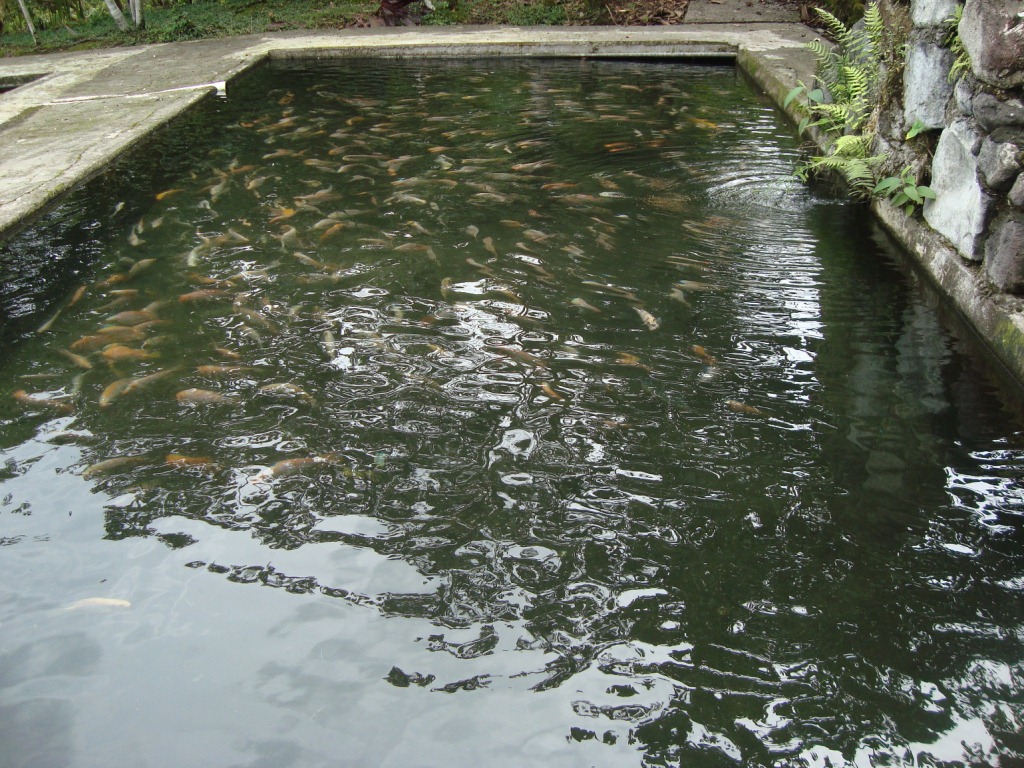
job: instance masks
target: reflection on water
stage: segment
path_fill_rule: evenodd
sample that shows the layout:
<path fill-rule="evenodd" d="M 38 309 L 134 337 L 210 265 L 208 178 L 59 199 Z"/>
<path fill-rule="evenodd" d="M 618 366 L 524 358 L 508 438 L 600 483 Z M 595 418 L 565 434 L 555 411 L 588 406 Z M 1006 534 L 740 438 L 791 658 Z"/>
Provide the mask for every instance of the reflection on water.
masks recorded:
<path fill-rule="evenodd" d="M 860 213 L 812 195 L 790 179 L 796 148 L 787 126 L 732 70 L 627 63 L 481 62 L 273 69 L 253 77 L 43 222 L 4 250 L 7 363 L 0 370 L 0 521 L 5 580 L 0 676 L 2 762 L 19 765 L 174 764 L 249 765 L 908 765 L 1020 759 L 1021 440 L 1016 426 L 922 294 L 907 285 Z M 60 278 L 42 286 L 36 276 L 55 261 Z"/>

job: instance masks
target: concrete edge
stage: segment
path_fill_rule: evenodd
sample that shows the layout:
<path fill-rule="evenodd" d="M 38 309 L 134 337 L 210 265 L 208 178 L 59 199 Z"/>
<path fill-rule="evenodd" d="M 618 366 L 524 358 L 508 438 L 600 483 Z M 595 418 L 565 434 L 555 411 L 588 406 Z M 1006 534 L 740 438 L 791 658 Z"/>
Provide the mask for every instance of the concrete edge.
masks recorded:
<path fill-rule="evenodd" d="M 1024 384 L 1024 299 L 989 291 L 979 264 L 968 264 L 943 237 L 919 220 L 906 215 L 903 211 L 884 200 L 876 200 L 871 207 L 879 221 L 921 268 L 954 309 L 976 333 L 979 341 L 1003 364 L 1019 385 Z"/>
<path fill-rule="evenodd" d="M 50 183 L 18 200 L 20 210 L 0 221 L 0 240 L 5 240 L 32 225 L 43 214 L 62 201 L 67 194 L 106 171 L 125 153 L 183 115 L 188 110 L 217 93 L 217 87 L 210 86 L 202 88 L 194 88 L 174 96 L 173 103 L 156 109 L 145 123 L 138 124 L 122 132 L 105 147 L 93 153 L 83 152 L 75 166 L 56 176 Z M 43 106 L 28 109 L 11 123 L 15 124 L 43 110 Z"/>

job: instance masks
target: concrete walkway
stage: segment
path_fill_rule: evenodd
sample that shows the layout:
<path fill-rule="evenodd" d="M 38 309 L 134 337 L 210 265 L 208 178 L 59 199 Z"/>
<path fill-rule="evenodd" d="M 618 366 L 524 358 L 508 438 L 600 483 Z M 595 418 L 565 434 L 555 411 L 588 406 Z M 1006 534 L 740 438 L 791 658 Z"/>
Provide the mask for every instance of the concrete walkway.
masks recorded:
<path fill-rule="evenodd" d="M 277 57 L 410 56 L 461 56 L 484 55 L 609 57 L 733 57 L 779 103 L 798 78 L 810 83 L 815 61 L 806 47 L 814 32 L 799 24 L 761 21 L 766 9 L 755 0 L 692 0 L 688 12 L 709 22 L 657 27 L 571 27 L 539 28 L 429 27 L 270 34 L 0 60 L 0 87 L 26 83 L 0 95 L 0 237 L 13 233 L 66 192 L 101 171 L 123 151 L 209 95 L 230 88 L 231 79 L 265 59 Z"/>

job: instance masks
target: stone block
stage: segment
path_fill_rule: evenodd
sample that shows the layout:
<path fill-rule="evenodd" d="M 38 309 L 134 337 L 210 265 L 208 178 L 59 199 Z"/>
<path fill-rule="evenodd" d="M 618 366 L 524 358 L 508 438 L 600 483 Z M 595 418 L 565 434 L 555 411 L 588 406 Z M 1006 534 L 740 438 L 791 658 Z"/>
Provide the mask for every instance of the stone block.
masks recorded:
<path fill-rule="evenodd" d="M 1024 214 L 1017 212 L 1004 212 L 993 222 L 990 235 L 985 245 L 985 272 L 992 285 L 1000 291 L 1014 293 L 1024 293 Z"/>
<path fill-rule="evenodd" d="M 942 132 L 933 158 L 931 187 L 937 195 L 936 200 L 926 200 L 924 207 L 924 218 L 933 229 L 948 239 L 965 258 L 974 261 L 981 261 L 981 240 L 993 207 L 993 199 L 983 188 L 979 179 L 977 155 L 983 139 L 971 120 L 965 118 L 955 121 Z"/>
<path fill-rule="evenodd" d="M 978 157 L 978 167 L 983 180 L 993 192 L 1002 193 L 1009 190 L 1021 168 L 1024 161 L 1024 130 L 1003 127 L 992 132 L 983 142 Z"/>
<path fill-rule="evenodd" d="M 957 6 L 957 0 L 911 0 L 911 21 L 915 27 L 940 26 L 949 18 L 953 16 Z"/>
<path fill-rule="evenodd" d="M 1017 98 L 999 98 L 995 95 L 983 91 L 976 94 L 972 102 L 973 113 L 979 124 L 986 130 L 991 131 L 1003 126 L 1024 127 L 1024 100 Z"/>
<path fill-rule="evenodd" d="M 1011 204 L 1017 208 L 1024 210 L 1024 174 L 1018 175 L 1016 181 L 1011 188 L 1008 194 L 1008 199 Z"/>
<path fill-rule="evenodd" d="M 948 75 L 953 62 L 953 55 L 949 49 L 941 46 L 941 33 L 916 30 L 912 33 L 908 46 L 904 74 L 904 111 L 906 126 L 911 126 L 919 122 L 929 129 L 944 128 L 946 105 L 953 91 Z"/>
<path fill-rule="evenodd" d="M 976 94 L 976 89 L 973 77 L 966 75 L 958 79 L 954 87 L 954 93 L 956 106 L 962 115 L 969 116 L 974 116 L 974 101 Z"/>
<path fill-rule="evenodd" d="M 1018 15 L 1022 12 L 1020 0 L 966 0 L 963 15 L 958 29 L 960 38 L 970 58 L 974 75 L 981 81 L 1000 88 L 1011 88 L 1024 84 L 1024 20 Z"/>

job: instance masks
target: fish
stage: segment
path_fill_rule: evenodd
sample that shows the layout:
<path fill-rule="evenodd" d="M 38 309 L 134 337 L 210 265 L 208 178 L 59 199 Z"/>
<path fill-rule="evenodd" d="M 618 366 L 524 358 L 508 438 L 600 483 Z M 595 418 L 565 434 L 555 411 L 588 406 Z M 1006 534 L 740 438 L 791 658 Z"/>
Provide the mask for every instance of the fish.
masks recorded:
<path fill-rule="evenodd" d="M 215 352 L 223 357 L 234 360 L 241 359 L 242 356 L 238 353 L 223 347 L 215 346 L 213 349 Z"/>
<path fill-rule="evenodd" d="M 266 317 L 261 313 L 248 308 L 240 306 L 235 306 L 235 313 L 251 323 L 252 324 L 272 333 L 276 333 L 279 331 L 278 326 L 273 321 Z"/>
<path fill-rule="evenodd" d="M 322 456 L 309 456 L 282 460 L 262 470 L 252 477 L 255 483 L 265 483 L 268 479 L 290 476 L 314 467 L 325 467 L 337 463 L 333 458 Z"/>
<path fill-rule="evenodd" d="M 549 383 L 545 382 L 540 385 L 541 390 L 547 395 L 553 399 L 558 400 L 562 400 L 565 398 L 560 394 L 549 384 Z"/>
<path fill-rule="evenodd" d="M 131 608 L 131 603 L 127 600 L 115 598 L 93 597 L 78 600 L 63 608 L 67 611 L 94 608 Z"/>
<path fill-rule="evenodd" d="M 754 406 L 749 405 L 736 400 L 730 400 L 725 401 L 725 405 L 734 412 L 758 416 L 765 416 L 764 412 Z"/>
<path fill-rule="evenodd" d="M 704 130 L 719 131 L 721 126 L 713 122 L 702 118 L 694 117 L 688 117 L 689 121 L 695 126 Z"/>
<path fill-rule="evenodd" d="M 669 297 L 687 306 L 690 306 L 685 296 L 682 291 L 678 288 L 674 288 L 669 292 Z"/>
<path fill-rule="evenodd" d="M 129 360 L 146 360 L 159 358 L 159 353 L 150 353 L 139 349 L 135 349 L 119 344 L 114 344 L 105 348 L 101 354 L 103 358 L 109 362 L 117 362 Z"/>
<path fill-rule="evenodd" d="M 60 316 L 63 310 L 63 307 L 57 310 L 50 318 L 37 329 L 36 333 L 44 333 L 50 330 L 50 329 Z"/>
<path fill-rule="evenodd" d="M 103 280 L 95 283 L 95 286 L 100 288 L 107 287 L 129 280 L 127 273 L 115 273 Z"/>
<path fill-rule="evenodd" d="M 717 364 L 717 360 L 705 350 L 704 346 L 698 345 L 694 345 L 690 348 L 696 356 L 706 365 L 710 366 L 714 366 Z"/>
<path fill-rule="evenodd" d="M 638 307 L 634 307 L 635 310 L 644 324 L 649 330 L 654 331 L 660 327 L 660 321 L 653 315 L 645 309 Z"/>
<path fill-rule="evenodd" d="M 640 362 L 640 358 L 634 354 L 626 352 L 617 352 L 617 364 L 640 368 L 647 371 L 652 370 L 647 366 L 641 363 Z"/>
<path fill-rule="evenodd" d="M 612 294 L 631 301 L 638 301 L 637 295 L 631 290 L 620 287 L 613 284 L 603 283 L 590 280 L 584 280 L 581 284 L 598 289 L 599 292 Z"/>
<path fill-rule="evenodd" d="M 212 377 L 234 376 L 241 373 L 257 370 L 255 366 L 239 365 L 215 364 L 198 365 L 195 370 L 201 375 Z"/>
<path fill-rule="evenodd" d="M 293 149 L 281 148 L 266 154 L 261 157 L 265 160 L 270 159 L 274 159 L 282 157 L 296 157 L 304 155 L 307 150 L 297 151 Z"/>
<path fill-rule="evenodd" d="M 280 241 L 283 250 L 286 251 L 296 249 L 302 247 L 298 232 L 296 228 L 291 226 L 286 226 L 283 232 L 278 235 L 271 234 L 270 236 Z"/>
<path fill-rule="evenodd" d="M 714 290 L 715 286 L 703 282 L 688 280 L 682 280 L 675 283 L 676 288 L 682 291 L 707 291 Z"/>
<path fill-rule="evenodd" d="M 99 401 L 99 407 L 104 408 L 109 407 L 114 401 L 124 393 L 131 381 L 131 378 L 123 378 L 115 381 L 108 385 L 102 392 Z"/>
<path fill-rule="evenodd" d="M 347 226 L 344 222 L 335 222 L 325 230 L 321 236 L 320 240 L 322 241 L 332 236 L 343 229 Z"/>
<path fill-rule="evenodd" d="M 486 250 L 494 256 L 497 257 L 498 253 L 496 249 L 492 237 L 484 237 L 482 242 Z"/>
<path fill-rule="evenodd" d="M 224 290 L 215 288 L 204 288 L 179 295 L 178 301 L 182 303 L 193 303 L 205 301 L 211 301 L 230 297 L 234 294 Z"/>
<path fill-rule="evenodd" d="M 74 306 L 85 294 L 87 290 L 88 286 L 82 284 L 75 292 L 72 297 L 69 301 L 67 305 L 69 307 Z"/>
<path fill-rule="evenodd" d="M 24 389 L 18 389 L 13 394 L 13 398 L 21 404 L 32 408 L 53 410 L 62 413 L 69 414 L 74 412 L 74 406 L 70 403 L 54 399 L 37 397 L 29 394 Z"/>
<path fill-rule="evenodd" d="M 142 310 L 131 310 L 118 313 L 108 318 L 106 322 L 121 326 L 133 326 L 156 319 L 152 313 L 144 309 Z"/>
<path fill-rule="evenodd" d="M 124 328 L 132 333 L 127 338 L 121 338 L 107 334 L 101 334 L 89 335 L 81 338 L 71 344 L 71 349 L 81 351 L 90 352 L 112 343 L 113 341 L 140 340 L 143 336 L 135 328 Z"/>
<path fill-rule="evenodd" d="M 523 234 L 529 239 L 535 242 L 542 242 L 550 237 L 550 235 L 541 231 L 533 229 L 526 229 Z"/>
<path fill-rule="evenodd" d="M 471 258 L 466 258 L 466 263 L 473 267 L 482 274 L 489 277 L 496 277 L 495 272 L 488 266 L 480 263 Z"/>
<path fill-rule="evenodd" d="M 276 208 L 273 212 L 277 214 L 268 221 L 271 225 L 290 218 L 296 214 L 297 209 L 289 208 Z"/>
<path fill-rule="evenodd" d="M 511 166 L 512 170 L 517 171 L 533 171 L 548 167 L 552 165 L 552 161 L 548 160 L 543 160 L 532 162 L 515 164 Z"/>
<path fill-rule="evenodd" d="M 108 473 L 126 467 L 138 464 L 146 461 L 146 457 L 141 455 L 134 455 L 130 456 L 121 456 L 96 462 L 88 466 L 82 471 L 81 476 L 86 479 L 99 475 Z"/>
<path fill-rule="evenodd" d="M 76 354 L 70 351 L 62 349 L 58 349 L 57 352 L 77 366 L 84 369 L 89 370 L 93 368 L 92 364 L 88 359 L 81 355 Z"/>
<path fill-rule="evenodd" d="M 479 228 L 474 225 L 470 224 L 465 229 L 466 234 L 476 239 L 479 233 Z"/>
<path fill-rule="evenodd" d="M 333 331 L 329 329 L 324 331 L 322 338 L 322 344 L 325 352 L 329 358 L 334 359 L 337 349 L 337 343 Z"/>
<path fill-rule="evenodd" d="M 172 467 L 179 468 L 216 468 L 217 465 L 208 457 L 189 456 L 176 453 L 170 453 L 165 456 L 165 464 Z"/>
<path fill-rule="evenodd" d="M 150 258 L 148 259 L 143 259 L 138 261 L 129 269 L 128 274 L 129 278 L 133 277 L 149 268 L 158 261 L 154 258 Z"/>
<path fill-rule="evenodd" d="M 426 254 L 431 261 L 438 262 L 439 260 L 435 251 L 430 246 L 414 243 L 405 243 L 398 246 L 394 247 L 394 251 L 417 252 L 421 252 Z"/>
<path fill-rule="evenodd" d="M 154 198 L 158 201 L 164 200 L 174 195 L 182 193 L 185 191 L 183 188 L 173 188 L 157 193 Z"/>
<path fill-rule="evenodd" d="M 327 270 L 329 269 L 328 265 L 313 258 L 301 252 L 296 251 L 291 255 L 301 263 L 319 270 Z"/>
<path fill-rule="evenodd" d="M 264 393 L 271 395 L 277 395 L 290 397 L 294 397 L 314 406 L 316 400 L 303 389 L 297 385 L 286 382 L 280 383 L 274 383 L 262 386 L 258 390 Z"/>
<path fill-rule="evenodd" d="M 176 400 L 181 404 L 204 405 L 219 404 L 229 401 L 229 397 L 224 394 L 210 390 L 197 388 L 190 388 L 176 392 Z"/>
<path fill-rule="evenodd" d="M 509 347 L 498 346 L 491 349 L 502 355 L 517 362 L 524 363 L 536 367 L 543 368 L 547 368 L 547 363 L 540 358 L 525 350 Z"/>
<path fill-rule="evenodd" d="M 581 298 L 577 297 L 572 299 L 570 303 L 574 306 L 597 313 L 601 313 L 600 309 L 592 305 L 585 300 Z"/>

